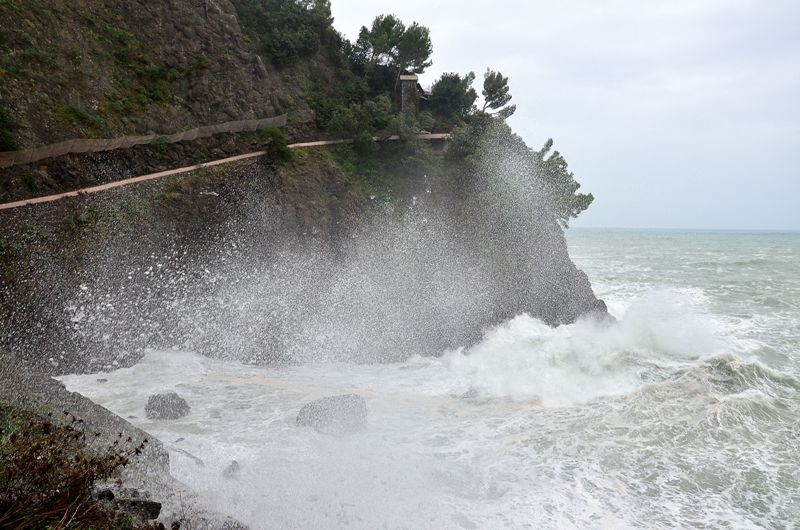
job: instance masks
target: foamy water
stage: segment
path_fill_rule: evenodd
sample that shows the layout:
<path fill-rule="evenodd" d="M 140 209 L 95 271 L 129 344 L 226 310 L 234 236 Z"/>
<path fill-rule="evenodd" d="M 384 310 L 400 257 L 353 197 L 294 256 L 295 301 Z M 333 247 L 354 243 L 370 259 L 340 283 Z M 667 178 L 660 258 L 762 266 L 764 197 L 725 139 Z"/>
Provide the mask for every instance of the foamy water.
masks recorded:
<path fill-rule="evenodd" d="M 170 449 L 173 474 L 196 490 L 207 504 L 256 528 L 673 528 L 795 528 L 800 520 L 800 382 L 797 377 L 800 275 L 790 267 L 800 259 L 800 237 L 737 240 L 734 236 L 658 235 L 585 232 L 571 236 L 571 252 L 619 320 L 611 325 L 587 321 L 552 329 L 524 314 L 492 330 L 474 347 L 389 365 L 311 364 L 274 370 L 209 359 L 190 352 L 152 351 L 137 366 L 99 375 L 64 377 L 65 383 L 157 436 Z M 355 392 L 366 398 L 370 421 L 366 431 L 341 438 L 295 426 L 296 413 L 305 403 L 321 396 Z M 191 414 L 179 421 L 148 421 L 143 410 L 149 394 L 175 390 L 191 404 Z M 227 479 L 222 472 L 235 459 L 240 471 Z"/>

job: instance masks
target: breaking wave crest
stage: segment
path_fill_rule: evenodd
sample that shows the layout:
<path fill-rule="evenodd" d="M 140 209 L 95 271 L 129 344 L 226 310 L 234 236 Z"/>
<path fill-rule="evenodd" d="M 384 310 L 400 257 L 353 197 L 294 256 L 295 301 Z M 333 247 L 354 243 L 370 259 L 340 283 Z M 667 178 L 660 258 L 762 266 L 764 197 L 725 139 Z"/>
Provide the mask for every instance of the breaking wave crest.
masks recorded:
<path fill-rule="evenodd" d="M 486 333 L 482 341 L 469 349 L 460 349 L 446 354 L 444 358 L 453 374 L 468 384 L 470 393 L 481 397 L 539 401 L 547 407 L 586 403 L 602 397 L 629 393 L 645 383 L 663 380 L 678 371 L 692 366 L 703 360 L 727 353 L 739 346 L 722 337 L 727 325 L 711 316 L 695 299 L 677 293 L 664 291 L 646 295 L 631 305 L 625 314 L 617 321 L 583 320 L 571 325 L 553 328 L 524 314 Z"/>

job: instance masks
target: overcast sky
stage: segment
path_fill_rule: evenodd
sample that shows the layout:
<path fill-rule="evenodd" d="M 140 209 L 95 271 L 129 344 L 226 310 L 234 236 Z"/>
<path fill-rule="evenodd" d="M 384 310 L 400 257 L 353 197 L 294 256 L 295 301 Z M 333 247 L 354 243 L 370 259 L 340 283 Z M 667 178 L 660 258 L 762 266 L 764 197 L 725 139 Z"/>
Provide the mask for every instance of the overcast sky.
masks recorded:
<path fill-rule="evenodd" d="M 371 1 L 331 0 L 336 28 L 354 41 L 361 25 L 368 25 L 377 13 L 396 13 L 406 24 L 415 20 L 431 29 L 434 50 L 433 65 L 421 78 L 429 86 L 443 71 L 476 72 L 480 80 L 487 65 L 508 75 L 518 111 L 509 123 L 535 148 L 551 136 L 585 190 L 595 194 L 595 202 L 572 226 L 592 227 L 755 229 L 800 229 L 800 0 L 586 0 L 512 1 L 436 0 Z"/>

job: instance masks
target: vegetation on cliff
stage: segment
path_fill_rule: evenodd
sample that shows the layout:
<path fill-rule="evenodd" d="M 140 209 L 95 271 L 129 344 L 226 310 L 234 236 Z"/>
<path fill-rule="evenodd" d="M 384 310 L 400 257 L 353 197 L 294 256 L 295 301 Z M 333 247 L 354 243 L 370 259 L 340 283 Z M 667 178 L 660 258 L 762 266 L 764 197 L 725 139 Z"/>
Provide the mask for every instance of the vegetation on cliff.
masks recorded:
<path fill-rule="evenodd" d="M 241 26 L 260 54 L 264 55 L 276 68 L 283 68 L 294 65 L 303 60 L 307 60 L 315 55 L 321 50 L 335 54 L 343 42 L 341 36 L 333 29 L 330 0 L 297 0 L 293 1 L 275 0 L 233 0 Z"/>
<path fill-rule="evenodd" d="M 256 54 L 256 44 L 237 24 L 236 11 L 229 0 L 223 2 L 120 0 L 0 0 L 0 149 L 28 148 L 75 138 L 93 138 L 154 133 L 165 134 L 233 120 L 263 118 L 292 111 L 300 122 L 310 114 L 301 95 L 305 73 L 291 70 L 278 74 L 271 65 L 280 60 L 281 41 L 266 52 L 276 54 L 275 61 L 264 61 Z M 280 2 L 281 8 L 271 11 L 287 20 L 278 29 L 302 28 L 316 39 L 330 26 L 328 18 L 312 25 L 294 2 Z M 326 61 L 321 61 L 320 69 L 330 69 Z"/>
<path fill-rule="evenodd" d="M 476 74 L 448 72 L 433 82 L 431 93 L 422 99 L 418 115 L 399 115 L 399 76 L 405 71 L 424 72 L 432 63 L 433 46 L 429 29 L 417 22 L 406 23 L 394 15 L 380 15 L 362 27 L 355 42 L 350 42 L 333 28 L 330 0 L 238 0 L 201 6 L 187 0 L 160 7 L 144 2 L 122 3 L 88 0 L 77 9 L 65 0 L 51 2 L 2 0 L 0 4 L 0 36 L 0 79 L 5 86 L 0 98 L 0 150 L 13 150 L 43 141 L 170 129 L 225 119 L 262 116 L 288 110 L 300 117 L 307 108 L 312 109 L 317 131 L 331 136 L 355 138 L 355 150 L 364 157 L 375 151 L 373 137 L 396 135 L 409 142 L 417 131 L 455 132 L 461 144 L 450 151 L 467 156 L 478 156 L 477 146 L 490 131 L 495 140 L 514 146 L 534 177 L 546 181 L 557 216 L 564 224 L 591 204 L 592 195 L 578 193 L 578 185 L 561 154 L 529 149 L 503 122 L 515 112 L 507 76 L 487 68 L 481 88 L 475 89 Z M 15 186 L 27 196 L 50 186 L 31 171 Z M 288 160 L 291 156 L 276 138 L 267 138 L 276 157 Z M 239 29 L 225 22 L 227 15 L 237 15 Z M 169 28 L 153 22 L 168 21 Z M 228 57 L 241 57 L 233 65 Z"/>
<path fill-rule="evenodd" d="M 15 117 L 7 110 L 1 107 L 0 108 L 0 151 L 16 151 L 19 147 L 13 136 L 13 132 L 17 125 Z"/>
<path fill-rule="evenodd" d="M 295 53 L 292 60 L 311 55 L 324 44 L 327 56 L 337 65 L 334 83 L 315 78 L 306 97 L 316 114 L 316 127 L 334 136 L 354 139 L 354 151 L 365 160 L 354 163 L 352 157 L 346 157 L 346 167 L 374 167 L 375 137 L 397 135 L 409 146 L 400 150 L 415 159 L 420 159 L 421 147 L 413 141 L 414 133 L 428 130 L 454 132 L 454 139 L 447 160 L 466 176 L 480 170 L 480 160 L 487 158 L 487 147 L 519 161 L 516 170 L 527 174 L 531 184 L 539 187 L 553 216 L 564 226 L 591 204 L 594 196 L 577 192 L 580 187 L 563 156 L 557 151 L 552 151 L 553 141 L 549 140 L 541 150 L 531 149 L 505 122 L 516 110 L 509 87 L 509 79 L 500 72 L 486 68 L 481 89 L 483 104 L 478 108 L 478 92 L 473 86 L 476 80 L 475 74 L 445 73 L 433 83 L 430 95 L 423 100 L 417 115 L 399 115 L 399 75 L 405 71 L 421 73 L 430 66 L 433 51 L 429 29 L 415 22 L 407 24 L 394 15 L 378 15 L 369 26 L 363 26 L 356 41 L 352 44 L 332 29 L 329 2 L 325 0 L 307 0 L 292 3 L 281 15 L 275 0 L 237 0 L 243 26 L 258 42 L 274 42 L 272 26 L 280 17 L 285 26 L 300 32 L 317 27 L 314 38 L 302 37 L 312 44 L 302 53 Z M 285 61 L 262 46 L 263 50 L 278 67 Z M 372 179 L 368 170 L 359 177 Z"/>

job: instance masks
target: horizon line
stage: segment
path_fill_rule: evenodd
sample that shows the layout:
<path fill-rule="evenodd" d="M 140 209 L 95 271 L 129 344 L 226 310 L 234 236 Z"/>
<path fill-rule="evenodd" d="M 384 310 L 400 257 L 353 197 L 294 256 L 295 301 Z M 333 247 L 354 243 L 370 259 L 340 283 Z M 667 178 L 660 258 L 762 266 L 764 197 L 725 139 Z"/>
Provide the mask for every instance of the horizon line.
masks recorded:
<path fill-rule="evenodd" d="M 665 231 L 713 232 L 748 232 L 793 233 L 800 233 L 800 228 L 699 228 L 677 227 L 643 227 L 621 226 L 570 226 L 564 231 L 575 230 L 606 230 L 629 231 Z"/>

